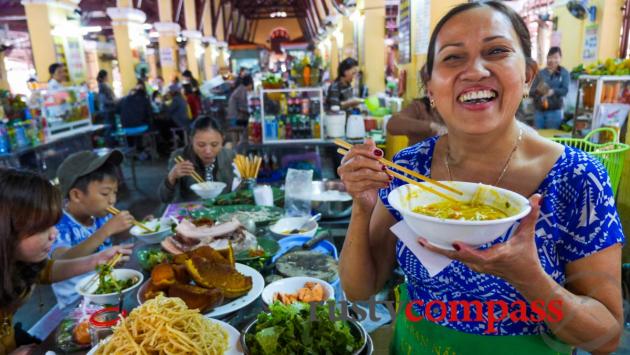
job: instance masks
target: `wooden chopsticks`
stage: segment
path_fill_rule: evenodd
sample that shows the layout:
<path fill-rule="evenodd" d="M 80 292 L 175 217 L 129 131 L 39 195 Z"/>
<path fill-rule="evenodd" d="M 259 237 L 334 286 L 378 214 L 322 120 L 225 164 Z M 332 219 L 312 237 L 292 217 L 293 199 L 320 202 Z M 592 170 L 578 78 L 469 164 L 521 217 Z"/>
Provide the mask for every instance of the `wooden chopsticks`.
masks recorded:
<path fill-rule="evenodd" d="M 452 187 L 435 180 L 411 170 L 382 158 L 379 158 L 378 161 L 385 165 L 406 173 L 421 180 L 431 183 L 444 189 L 460 195 L 464 193 Z M 351 144 L 340 139 L 335 139 L 334 142 L 337 145 L 347 149 L 348 150 L 352 148 L 352 144 Z"/>
<path fill-rule="evenodd" d="M 453 202 L 459 202 L 452 197 L 431 188 L 415 180 L 413 180 L 390 169 L 386 169 L 387 173 L 410 184 L 420 187 L 422 189 L 432 193 L 443 198 Z M 338 148 L 337 152 L 342 155 L 346 155 L 348 152 L 346 149 Z"/>
<path fill-rule="evenodd" d="M 154 232 L 153 230 L 144 225 L 144 224 L 137 221 L 134 221 L 133 224 L 143 229 L 148 232 Z M 121 211 L 116 208 L 112 206 L 107 208 L 107 211 L 112 214 L 115 215 L 119 214 Z"/>
<path fill-rule="evenodd" d="M 205 181 L 197 172 L 193 171 L 191 175 L 198 183 L 204 183 Z M 185 160 L 183 157 L 179 156 L 178 155 L 175 159 L 176 162 L 179 163 L 184 162 Z"/>
<path fill-rule="evenodd" d="M 258 175 L 262 160 L 262 158 L 258 156 L 254 156 L 253 159 L 239 154 L 235 156 L 234 162 L 240 174 L 242 179 L 255 179 Z"/>
<path fill-rule="evenodd" d="M 99 273 L 97 273 L 81 288 L 85 291 L 89 290 L 92 286 L 98 279 L 99 275 Z M 118 253 L 107 263 L 108 267 L 112 268 L 119 262 L 122 257 L 122 253 Z"/>

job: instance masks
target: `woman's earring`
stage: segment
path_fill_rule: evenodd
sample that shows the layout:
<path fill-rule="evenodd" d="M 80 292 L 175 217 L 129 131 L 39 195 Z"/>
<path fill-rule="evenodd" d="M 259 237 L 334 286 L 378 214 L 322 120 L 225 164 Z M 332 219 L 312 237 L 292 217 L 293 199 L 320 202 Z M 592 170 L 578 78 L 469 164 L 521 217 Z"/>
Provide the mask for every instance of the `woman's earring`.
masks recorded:
<path fill-rule="evenodd" d="M 435 102 L 433 98 L 430 98 L 430 106 L 431 108 L 435 108 Z"/>
<path fill-rule="evenodd" d="M 526 84 L 524 88 L 523 99 L 527 99 L 529 96 L 529 86 Z"/>

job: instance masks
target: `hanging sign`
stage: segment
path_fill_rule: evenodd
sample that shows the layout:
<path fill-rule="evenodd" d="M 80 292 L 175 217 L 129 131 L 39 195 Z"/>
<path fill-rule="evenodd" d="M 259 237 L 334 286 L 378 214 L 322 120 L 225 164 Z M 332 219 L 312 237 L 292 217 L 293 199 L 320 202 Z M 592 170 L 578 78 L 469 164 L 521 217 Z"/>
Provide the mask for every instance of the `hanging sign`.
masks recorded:
<path fill-rule="evenodd" d="M 430 38 L 430 20 L 431 16 L 430 11 L 430 0 L 419 0 L 414 2 L 416 22 L 414 51 L 416 55 L 424 55 L 428 53 L 428 50 Z"/>
<path fill-rule="evenodd" d="M 172 48 L 160 48 L 159 50 L 160 62 L 161 66 L 164 67 L 174 67 L 175 65 L 175 60 L 173 50 Z"/>
<path fill-rule="evenodd" d="M 400 2 L 398 18 L 399 40 L 399 58 L 400 64 L 406 64 L 411 62 L 411 18 L 410 14 L 411 10 L 411 2 L 408 0 L 401 0 Z"/>
<path fill-rule="evenodd" d="M 586 27 L 585 31 L 584 44 L 582 58 L 583 62 L 588 62 L 593 61 L 597 59 L 598 41 L 598 24 L 591 24 Z"/>

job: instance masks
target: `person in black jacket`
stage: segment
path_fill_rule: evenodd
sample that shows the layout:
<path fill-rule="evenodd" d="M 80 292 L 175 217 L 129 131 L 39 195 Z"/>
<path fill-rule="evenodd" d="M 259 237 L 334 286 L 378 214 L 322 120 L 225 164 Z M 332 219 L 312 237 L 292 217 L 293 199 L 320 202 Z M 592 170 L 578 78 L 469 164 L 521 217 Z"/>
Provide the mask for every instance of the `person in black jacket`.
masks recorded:
<path fill-rule="evenodd" d="M 153 112 L 150 100 L 147 94 L 144 82 L 138 81 L 134 89 L 120 101 L 119 110 L 121 123 L 130 146 L 135 147 L 139 152 L 143 148 L 139 146 L 143 138 L 137 134 L 142 133 L 150 129 L 152 122 Z"/>
<path fill-rule="evenodd" d="M 181 85 L 177 84 L 173 84 L 169 86 L 169 95 L 171 99 L 169 103 L 165 105 L 164 110 L 166 116 L 170 118 L 177 126 L 183 128 L 188 129 L 190 125 L 190 118 L 188 104 L 185 98 L 183 97 Z"/>

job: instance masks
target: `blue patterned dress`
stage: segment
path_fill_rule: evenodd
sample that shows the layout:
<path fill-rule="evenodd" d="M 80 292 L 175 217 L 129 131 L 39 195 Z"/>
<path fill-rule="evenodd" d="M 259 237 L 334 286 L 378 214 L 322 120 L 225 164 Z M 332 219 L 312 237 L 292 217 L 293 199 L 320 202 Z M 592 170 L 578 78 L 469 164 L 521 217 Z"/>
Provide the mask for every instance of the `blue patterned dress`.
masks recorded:
<path fill-rule="evenodd" d="M 566 264 L 597 252 L 617 243 L 625 243 L 622 228 L 615 206 L 614 198 L 605 168 L 595 159 L 580 150 L 567 147 L 536 191 L 544 197 L 540 216 L 536 225 L 536 243 L 542 267 L 560 286 L 565 283 L 565 268 Z M 431 300 L 452 301 L 504 301 L 509 305 L 516 300 L 525 300 L 511 285 L 499 277 L 475 272 L 459 261 L 455 261 L 433 277 L 429 277 L 427 270 L 408 248 L 399 239 L 396 246 L 397 260 L 406 276 L 408 292 L 411 299 L 424 301 L 425 306 Z M 549 332 L 544 322 L 512 321 L 509 316 L 495 324 L 497 331 L 491 334 L 484 333 L 487 327 L 487 308 L 485 303 L 481 322 L 449 322 L 450 316 L 435 323 L 466 333 L 489 335 L 535 335 Z M 429 177 L 434 148 L 438 137 L 433 137 L 401 151 L 392 159 L 396 163 Z M 397 220 L 403 219 L 399 213 L 390 206 L 387 199 L 390 191 L 406 183 L 395 178 L 389 188 L 380 190 L 380 199 Z M 482 249 L 507 240 L 515 228 L 513 227 L 502 237 L 481 247 Z M 424 316 L 424 307 L 414 306 L 415 313 Z M 471 307 L 470 319 L 475 320 L 477 316 L 475 307 Z M 496 318 L 499 318 L 499 308 L 495 307 Z M 458 319 L 463 317 L 459 308 Z M 431 310 L 439 313 L 439 307 Z M 532 313 L 528 303 L 528 314 Z"/>

